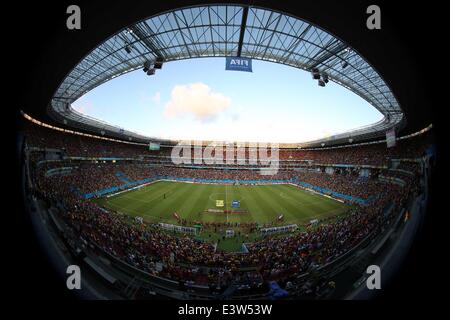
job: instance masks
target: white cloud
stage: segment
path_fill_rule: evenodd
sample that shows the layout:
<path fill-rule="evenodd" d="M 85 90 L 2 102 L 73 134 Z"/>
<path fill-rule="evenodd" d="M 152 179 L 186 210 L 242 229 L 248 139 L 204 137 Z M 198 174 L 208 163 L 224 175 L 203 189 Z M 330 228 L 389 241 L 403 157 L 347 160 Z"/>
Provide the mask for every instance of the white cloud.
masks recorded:
<path fill-rule="evenodd" d="M 161 95 L 159 91 L 155 93 L 151 98 L 151 99 L 154 103 L 159 104 L 161 99 Z"/>
<path fill-rule="evenodd" d="M 213 92 L 209 86 L 203 83 L 194 83 L 186 85 L 178 85 L 173 88 L 171 92 L 171 100 L 165 104 L 164 115 L 170 118 L 179 116 L 192 115 L 198 120 L 202 121 L 206 121 L 214 119 L 216 115 L 226 110 L 231 105 L 231 99 L 218 92 Z"/>

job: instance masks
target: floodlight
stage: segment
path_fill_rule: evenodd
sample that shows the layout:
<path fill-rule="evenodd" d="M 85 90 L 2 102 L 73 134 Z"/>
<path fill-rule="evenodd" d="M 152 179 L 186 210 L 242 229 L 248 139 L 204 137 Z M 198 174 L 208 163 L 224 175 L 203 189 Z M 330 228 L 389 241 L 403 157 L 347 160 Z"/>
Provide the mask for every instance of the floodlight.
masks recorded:
<path fill-rule="evenodd" d="M 151 67 L 151 65 L 150 61 L 147 60 L 144 64 L 143 69 L 143 71 L 147 73 Z"/>
<path fill-rule="evenodd" d="M 157 57 L 154 64 L 154 68 L 157 69 L 161 69 L 163 64 L 164 58 L 160 57 Z"/>
<path fill-rule="evenodd" d="M 312 76 L 314 80 L 319 80 L 320 78 L 320 74 L 318 69 L 317 68 L 313 68 L 311 71 Z"/>

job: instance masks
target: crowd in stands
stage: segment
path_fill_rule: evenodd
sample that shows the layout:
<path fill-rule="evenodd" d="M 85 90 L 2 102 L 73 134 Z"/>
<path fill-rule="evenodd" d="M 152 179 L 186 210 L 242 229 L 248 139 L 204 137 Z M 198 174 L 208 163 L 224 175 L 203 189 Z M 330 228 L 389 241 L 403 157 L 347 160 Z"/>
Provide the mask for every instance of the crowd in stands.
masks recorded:
<path fill-rule="evenodd" d="M 273 280 L 285 283 L 295 280 L 298 275 L 314 270 L 332 261 L 350 250 L 367 237 L 379 234 L 395 217 L 411 196 L 418 192 L 417 166 L 409 163 L 400 167 L 414 172 L 403 187 L 394 184 L 379 182 L 376 176 L 362 178 L 353 171 L 340 170 L 332 175 L 322 172 L 279 170 L 277 174 L 269 177 L 260 174 L 259 170 L 233 170 L 191 169 L 173 166 L 150 166 L 143 161 L 93 162 L 70 160 L 38 163 L 40 157 L 32 157 L 35 187 L 33 193 L 61 209 L 61 218 L 82 241 L 94 243 L 105 251 L 131 265 L 151 274 L 191 283 L 208 285 L 212 288 L 224 288 L 237 281 L 251 287 Z M 317 225 L 285 237 L 267 237 L 250 244 L 246 254 L 217 251 L 212 244 L 196 240 L 192 237 L 175 235 L 160 230 L 155 226 L 143 224 L 127 216 L 105 210 L 93 202 L 84 200 L 83 194 L 124 184 L 124 178 L 132 182 L 154 177 L 171 177 L 197 179 L 225 179 L 235 181 L 275 179 L 304 182 L 344 194 L 365 199 L 373 197 L 375 201 L 369 206 L 357 206 L 346 215 L 331 221 L 321 221 Z M 27 137 L 28 146 L 64 149 L 67 154 L 74 156 L 131 157 L 150 152 L 145 147 L 108 142 L 67 134 L 31 125 Z M 394 149 L 386 151 L 385 146 L 374 145 L 361 148 L 347 148 L 325 151 L 282 151 L 283 159 L 307 158 L 326 163 L 385 164 L 388 158 L 397 154 Z M 419 157 L 420 151 L 407 142 L 397 149 Z M 70 168 L 63 174 L 47 175 L 49 169 L 59 169 Z M 385 214 L 387 205 L 393 205 L 395 209 Z M 396 171 L 392 176 L 398 177 L 405 175 Z M 256 224 L 248 227 L 256 229 Z"/>
<path fill-rule="evenodd" d="M 370 178 L 362 179 L 360 177 L 356 176 L 340 174 L 331 174 L 311 172 L 301 172 L 298 177 L 299 180 L 306 183 L 342 194 L 366 200 L 378 195 L 386 191 L 386 184 Z M 394 188 L 394 186 L 390 186 L 390 188 Z"/>
<path fill-rule="evenodd" d="M 403 161 L 399 163 L 399 165 L 394 169 L 404 170 L 410 172 L 416 173 L 420 173 L 420 164 L 417 162 L 413 162 Z"/>
<path fill-rule="evenodd" d="M 121 143 L 78 135 L 70 133 L 66 133 L 34 124 L 30 123 L 26 123 L 24 126 L 24 130 L 28 145 L 38 148 L 61 149 L 67 156 L 84 157 L 135 157 L 146 152 L 146 146 Z"/>
<path fill-rule="evenodd" d="M 365 237 L 383 227 L 393 217 L 382 214 L 387 203 L 394 203 L 398 207 L 403 206 L 413 186 L 409 186 L 402 192 L 385 192 L 375 205 L 366 207 L 359 207 L 335 222 L 322 224 L 316 227 L 289 237 L 270 237 L 249 245 L 249 254 L 235 254 L 216 251 L 213 245 L 197 241 L 187 236 L 177 236 L 163 232 L 153 227 L 145 227 L 129 217 L 109 212 L 89 201 L 85 201 L 65 187 L 63 181 L 58 180 L 48 184 L 39 184 L 38 191 L 44 198 L 64 206 L 62 213 L 64 221 L 75 230 L 78 236 L 86 241 L 95 243 L 104 250 L 128 263 L 149 273 L 177 280 L 189 280 L 199 284 L 229 284 L 238 275 L 242 276 L 241 267 L 258 269 L 263 280 L 283 280 L 325 264 L 352 248 Z M 164 266 L 161 271 L 155 266 L 160 261 Z"/>
<path fill-rule="evenodd" d="M 402 206 L 413 185 L 407 186 L 407 190 L 399 190 L 395 185 L 383 186 L 389 192 L 383 192 L 373 206 L 360 207 L 334 223 L 326 223 L 294 236 L 282 238 L 270 237 L 249 245 L 249 253 L 245 255 L 219 252 L 210 244 L 196 241 L 189 237 L 182 237 L 171 235 L 154 228 L 144 228 L 132 219 L 105 210 L 91 202 L 85 201 L 72 190 L 71 183 L 80 187 L 89 186 L 85 191 L 108 185 L 106 181 L 114 177 L 115 170 L 120 170 L 135 178 L 142 178 L 150 173 L 160 175 L 176 175 L 203 178 L 214 175 L 210 170 L 162 168 L 154 168 L 133 164 L 85 164 L 78 166 L 72 174 L 46 177 L 41 173 L 37 180 L 39 192 L 46 198 L 64 205 L 64 219 L 77 233 L 83 239 L 94 242 L 109 253 L 136 267 L 152 274 L 180 280 L 188 280 L 198 284 L 229 284 L 236 276 L 243 277 L 241 267 L 257 268 L 263 280 L 283 280 L 329 262 L 354 246 L 366 236 L 388 223 L 390 218 L 381 214 L 387 203 L 393 201 L 398 206 Z M 323 182 L 317 177 L 328 176 L 323 173 L 301 173 L 302 179 L 329 187 L 336 188 L 338 182 Z M 343 184 L 349 182 L 335 176 L 325 181 L 338 181 Z M 165 266 L 159 272 L 155 265 L 161 261 Z M 239 173 L 239 178 L 249 178 L 242 173 Z M 108 177 L 103 180 L 102 175 Z"/>
<path fill-rule="evenodd" d="M 381 143 L 370 145 L 321 150 L 320 148 L 315 150 L 279 148 L 279 160 L 283 162 L 282 167 L 297 162 L 313 161 L 322 164 L 347 164 L 384 166 L 389 165 L 390 159 L 401 158 L 417 158 L 422 156 L 424 152 L 432 143 L 432 132 L 426 132 L 425 134 L 409 139 L 399 140 L 394 148 L 386 148 L 386 143 Z M 157 151 L 150 151 L 147 145 L 138 145 L 108 141 L 58 131 L 27 122 L 24 126 L 24 131 L 28 141 L 28 145 L 41 148 L 51 148 L 63 150 L 67 156 L 86 157 L 115 157 L 134 158 L 147 157 L 147 159 L 165 161 L 170 160 L 172 147 L 163 147 Z M 245 147 L 245 159 L 250 159 L 250 149 Z M 235 159 L 240 158 L 236 147 L 233 154 Z M 224 147 L 223 160 L 227 156 Z M 191 157 L 196 157 L 192 148 Z"/>
<path fill-rule="evenodd" d="M 85 162 L 67 163 L 63 161 L 46 163 L 39 171 L 42 176 L 49 168 L 66 167 L 71 168 L 70 174 L 54 175 L 43 181 L 65 185 L 84 194 L 95 192 L 101 190 L 151 178 L 172 178 L 191 179 L 195 181 L 208 180 L 228 180 L 232 183 L 245 183 L 246 181 L 275 180 L 289 181 L 295 183 L 302 182 L 331 191 L 345 195 L 366 200 L 385 192 L 386 183 L 380 182 L 376 177 L 362 178 L 353 171 L 342 170 L 334 174 L 328 174 L 321 171 L 304 171 L 280 170 L 274 175 L 266 176 L 260 174 L 259 170 L 233 170 L 191 169 L 169 166 L 165 167 L 149 166 L 143 162 L 105 163 Z M 407 183 L 416 176 L 392 170 L 384 170 L 385 175 L 402 179 Z M 118 174 L 123 174 L 127 180 L 121 180 Z"/>

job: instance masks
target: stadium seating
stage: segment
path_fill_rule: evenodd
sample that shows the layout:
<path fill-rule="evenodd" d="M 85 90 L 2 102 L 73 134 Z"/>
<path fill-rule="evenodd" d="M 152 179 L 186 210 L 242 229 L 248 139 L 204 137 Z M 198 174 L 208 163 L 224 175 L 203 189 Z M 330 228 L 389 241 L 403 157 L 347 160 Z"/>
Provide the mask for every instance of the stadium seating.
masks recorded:
<path fill-rule="evenodd" d="M 100 247 L 106 252 L 141 270 L 153 275 L 210 287 L 224 289 L 231 283 L 236 281 L 245 287 L 256 290 L 262 284 L 276 279 L 280 283 L 296 283 L 297 276 L 331 262 L 356 246 L 365 239 L 380 233 L 395 217 L 398 212 L 419 189 L 419 165 L 412 161 L 401 161 L 396 169 L 388 168 L 374 169 L 369 177 L 361 177 L 354 168 L 339 168 L 332 174 L 325 173 L 323 164 L 342 164 L 387 166 L 390 159 L 399 158 L 415 159 L 421 156 L 430 141 L 428 135 L 405 141 L 391 150 L 381 144 L 325 150 L 280 150 L 280 157 L 285 163 L 276 174 L 269 177 L 260 175 L 257 170 L 223 170 L 206 166 L 189 168 L 170 164 L 168 150 L 150 151 L 144 146 L 107 141 L 63 133 L 28 123 L 24 127 L 28 147 L 40 149 L 49 148 L 63 150 L 65 156 L 57 161 L 48 161 L 45 151 L 35 151 L 30 158 L 33 174 L 34 194 L 61 209 L 61 218 L 77 236 Z M 373 200 L 369 206 L 357 206 L 348 214 L 335 221 L 324 221 L 317 227 L 308 225 L 306 230 L 289 237 L 268 237 L 249 244 L 247 255 L 219 251 L 211 244 L 199 241 L 189 236 L 176 236 L 162 231 L 151 225 L 145 226 L 129 217 L 109 212 L 83 197 L 86 194 L 145 179 L 162 177 L 229 180 L 238 181 L 267 179 L 302 182 L 324 189 L 354 197 Z M 304 160 L 311 160 L 318 164 L 311 170 L 294 170 L 287 165 L 288 161 L 299 163 Z M 378 179 L 380 175 L 405 181 L 404 185 L 382 182 Z M 113 157 L 114 161 L 95 159 L 76 159 L 72 157 Z M 384 209 L 389 205 L 396 209 L 387 214 Z M 254 230 L 256 224 L 248 224 L 249 231 Z"/>

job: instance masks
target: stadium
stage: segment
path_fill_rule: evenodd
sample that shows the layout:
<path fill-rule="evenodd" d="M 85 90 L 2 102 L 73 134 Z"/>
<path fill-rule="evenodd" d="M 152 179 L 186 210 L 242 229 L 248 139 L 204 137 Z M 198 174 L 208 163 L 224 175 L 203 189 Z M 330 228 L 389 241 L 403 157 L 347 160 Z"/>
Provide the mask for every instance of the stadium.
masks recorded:
<path fill-rule="evenodd" d="M 284 300 L 369 299 L 379 293 L 368 288 L 369 266 L 378 266 L 383 270 L 382 289 L 397 271 L 398 261 L 405 257 L 425 214 L 430 173 L 435 162 L 435 141 L 433 124 L 428 116 L 408 105 L 403 92 L 389 76 L 382 63 L 367 58 L 359 46 L 353 46 L 342 34 L 330 32 L 317 21 L 313 23 L 290 7 L 283 8 L 261 3 L 187 1 L 184 5 L 165 4 L 143 11 L 131 21 L 116 21 L 117 25 L 80 48 L 76 56 L 58 68 L 59 76 L 42 96 L 47 103 L 21 107 L 19 137 L 21 181 L 26 207 L 56 269 L 65 278 L 67 266 L 76 265 L 82 270 L 83 288 L 76 293 L 83 299 L 139 300 L 143 299 L 222 300 L 280 299 Z M 87 114 L 76 108 L 77 101 L 109 84 L 137 73 L 158 82 L 169 67 L 208 59 L 225 62 L 227 70 L 250 71 L 261 63 L 281 66 L 305 75 L 326 95 L 329 86 L 335 85 L 368 104 L 381 115 L 380 120 L 352 129 L 304 141 L 278 141 L 216 140 L 203 131 L 197 139 L 176 139 L 166 131 L 159 135 L 145 135 Z"/>

